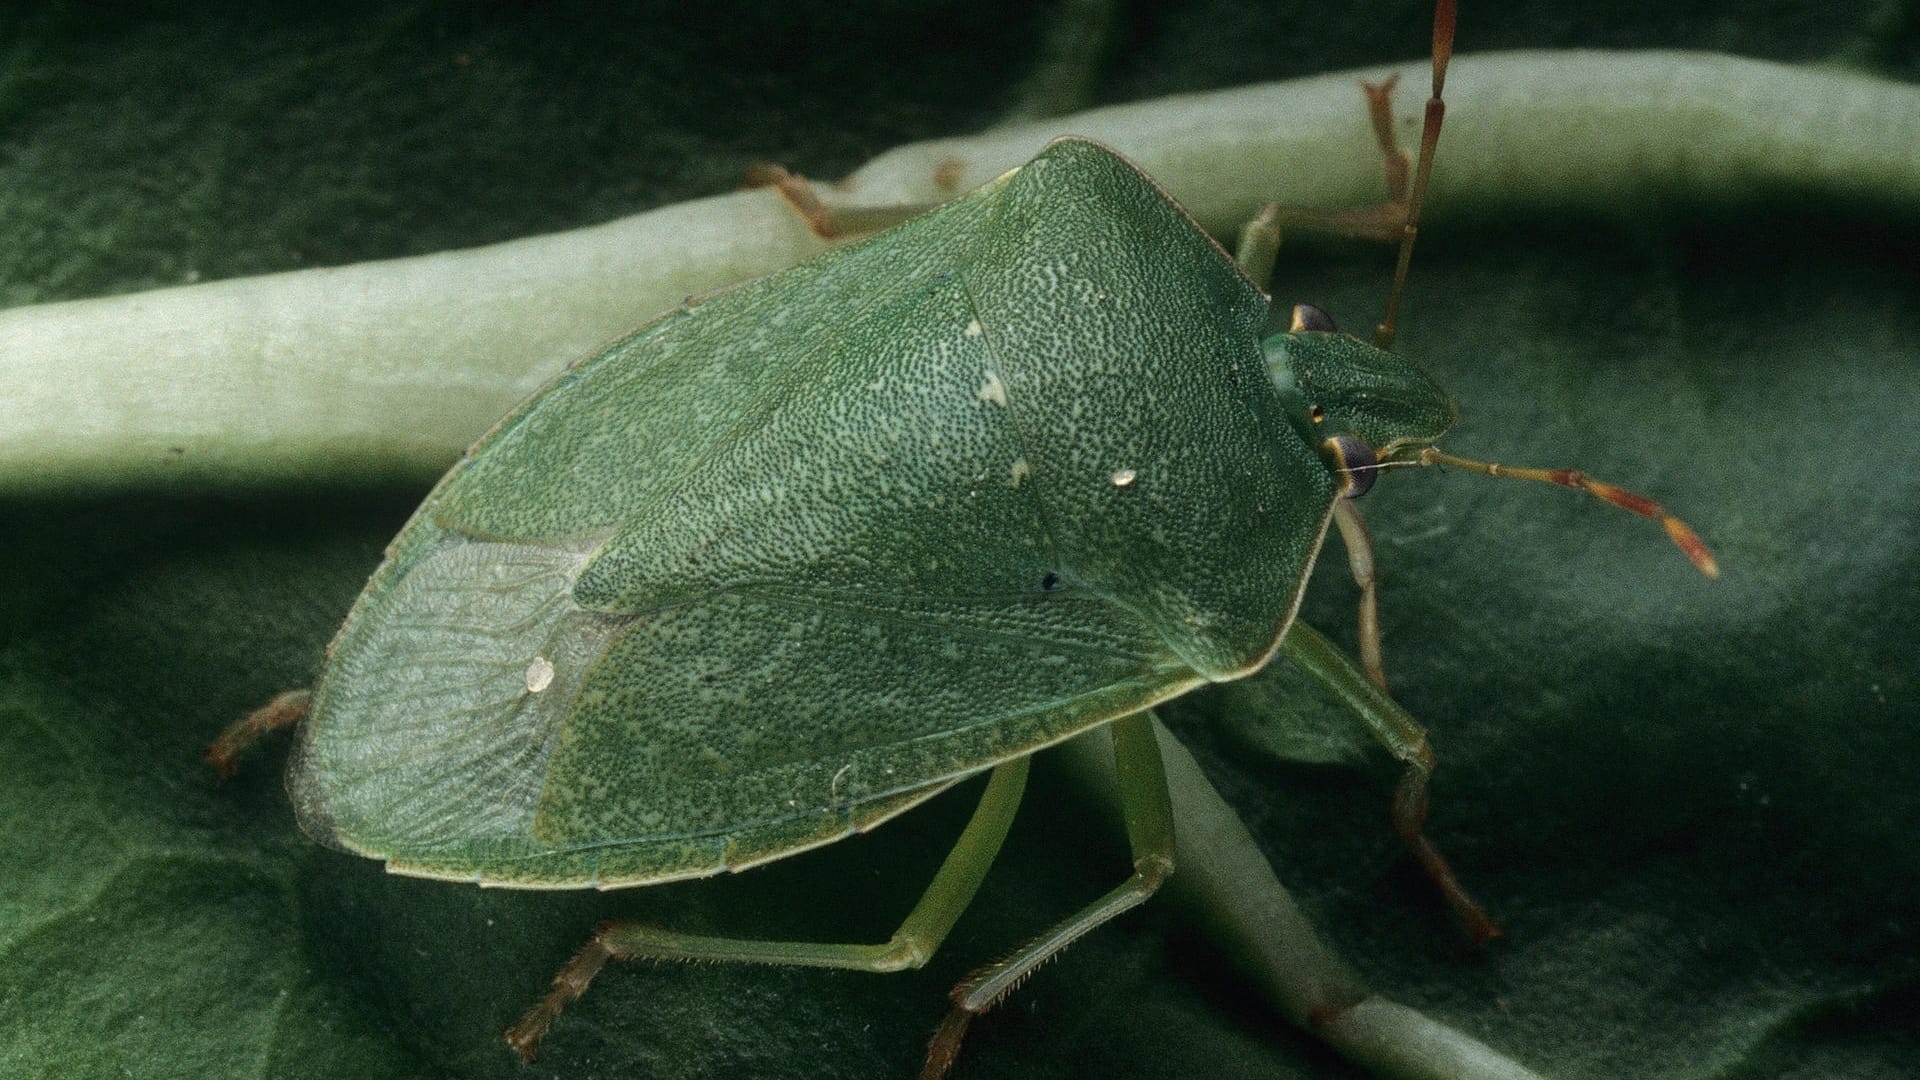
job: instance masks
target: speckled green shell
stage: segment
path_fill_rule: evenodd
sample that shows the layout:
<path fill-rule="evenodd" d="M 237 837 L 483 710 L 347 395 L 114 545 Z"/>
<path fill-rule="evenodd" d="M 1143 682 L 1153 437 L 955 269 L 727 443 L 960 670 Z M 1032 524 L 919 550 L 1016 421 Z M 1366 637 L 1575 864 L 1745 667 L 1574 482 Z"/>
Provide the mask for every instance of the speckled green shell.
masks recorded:
<path fill-rule="evenodd" d="M 1130 164 L 1091 142 L 1062 139 L 1015 173 L 887 233 L 665 315 L 563 375 L 498 425 L 439 485 L 396 540 L 333 644 L 289 772 L 289 790 L 308 833 L 406 873 L 536 888 L 639 884 L 738 869 L 838 839 L 890 817 L 965 776 L 1211 681 L 1242 677 L 1267 662 L 1293 615 L 1339 483 L 1284 415 L 1260 350 L 1268 301 L 1164 193 Z"/>

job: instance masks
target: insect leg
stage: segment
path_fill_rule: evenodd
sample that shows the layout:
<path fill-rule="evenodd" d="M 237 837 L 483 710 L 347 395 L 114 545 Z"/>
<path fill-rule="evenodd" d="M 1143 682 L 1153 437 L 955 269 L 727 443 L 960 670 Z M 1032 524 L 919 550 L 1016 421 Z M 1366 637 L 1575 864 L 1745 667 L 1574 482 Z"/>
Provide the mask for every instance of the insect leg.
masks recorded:
<path fill-rule="evenodd" d="M 1432 43 L 1432 93 L 1425 106 L 1419 155 L 1412 163 L 1396 141 L 1390 98 L 1398 82 L 1397 74 L 1379 83 L 1362 82 L 1374 135 L 1382 154 L 1388 198 L 1384 203 L 1348 210 L 1285 209 L 1269 203 L 1241 234 L 1243 248 L 1254 225 L 1266 218 L 1273 248 L 1277 249 L 1281 224 L 1356 239 L 1400 243 L 1393 286 L 1386 311 L 1372 342 L 1383 350 L 1391 347 L 1436 146 L 1444 115 L 1443 82 L 1452 56 L 1456 0 L 1440 0 L 1436 3 Z M 1244 271 L 1264 289 L 1271 270 L 1271 252 L 1257 251 L 1257 258 L 1238 257 Z"/>
<path fill-rule="evenodd" d="M 1334 519 L 1346 550 L 1351 574 L 1362 592 L 1358 608 L 1358 650 L 1366 673 L 1383 692 L 1391 692 L 1385 675 L 1378 613 L 1377 582 L 1371 540 L 1363 518 L 1351 499 L 1343 497 L 1335 500 Z"/>
<path fill-rule="evenodd" d="M 1024 790 L 1029 760 L 1022 756 L 994 769 L 976 810 L 918 902 L 889 940 L 879 944 L 788 942 L 677 933 L 650 925 L 627 921 L 610 922 L 598 928 L 589 943 L 556 974 L 551 991 L 505 1033 L 505 1039 L 526 1060 L 532 1060 L 542 1037 L 567 1003 L 578 997 L 608 960 L 640 958 L 699 961 L 728 961 L 836 968 L 884 972 L 920 967 L 933 955 L 962 912 L 970 904 L 1006 837 Z"/>
<path fill-rule="evenodd" d="M 268 703 L 226 728 L 205 753 L 205 760 L 217 768 L 222 779 L 232 778 L 237 769 L 237 758 L 252 744 L 271 732 L 295 725 L 306 716 L 312 697 L 311 691 L 304 689 L 280 693 Z"/>
<path fill-rule="evenodd" d="M 954 1006 L 932 1039 L 921 1080 L 938 1080 L 949 1070 L 970 1021 L 999 1002 L 1033 970 L 1092 929 L 1145 901 L 1174 872 L 1173 816 L 1166 774 L 1150 712 L 1138 712 L 1113 722 L 1114 758 L 1134 869 L 1126 881 L 1096 901 L 997 962 L 974 972 L 952 990 Z"/>
<path fill-rule="evenodd" d="M 1374 131 L 1385 161 L 1388 202 L 1347 210 L 1318 210 L 1283 206 L 1276 202 L 1268 202 L 1242 226 L 1233 255 L 1241 270 L 1262 290 L 1268 289 L 1282 238 L 1282 223 L 1312 231 L 1352 238 L 1388 242 L 1402 238 L 1407 209 L 1407 192 L 1410 169 L 1407 155 L 1397 147 L 1392 125 L 1391 94 L 1397 82 L 1397 74 L 1380 83 L 1362 83 Z"/>
<path fill-rule="evenodd" d="M 1284 655 L 1321 682 L 1364 722 L 1376 739 L 1407 767 L 1394 795 L 1392 819 L 1395 834 L 1439 888 L 1477 944 L 1499 934 L 1499 928 L 1463 888 L 1443 856 L 1422 831 L 1428 809 L 1428 784 L 1436 761 L 1424 729 L 1331 641 L 1298 619 L 1287 631 L 1280 647 Z"/>
<path fill-rule="evenodd" d="M 843 204 L 829 205 L 819 197 L 818 191 L 810 181 L 776 164 L 764 163 L 750 167 L 746 180 L 747 187 L 773 186 L 817 236 L 826 240 L 879 231 L 910 219 L 935 208 L 940 203 L 876 205 Z"/>
<path fill-rule="evenodd" d="M 1403 293 L 1426 186 L 1444 112 L 1442 95 L 1445 73 L 1452 55 L 1455 15 L 1455 0 L 1440 0 L 1436 5 L 1432 47 L 1433 91 L 1426 107 L 1417 172 L 1407 153 L 1398 147 L 1391 107 L 1392 94 L 1399 80 L 1397 74 L 1378 83 L 1362 82 L 1374 137 L 1382 155 L 1387 193 L 1386 202 L 1349 210 L 1321 210 L 1282 207 L 1275 203 L 1266 204 L 1241 232 L 1235 258 L 1245 273 L 1264 291 L 1268 286 L 1281 235 L 1282 224 L 1340 236 L 1401 244 L 1386 316 L 1376 330 L 1374 344 L 1383 349 L 1391 347 L 1400 299 Z"/>
<path fill-rule="evenodd" d="M 1246 228 L 1265 218 L 1273 218 L 1274 245 L 1277 249 L 1279 226 L 1284 225 L 1322 234 L 1386 243 L 1403 241 L 1409 221 L 1409 189 L 1412 167 L 1406 152 L 1398 147 L 1390 103 L 1399 78 L 1396 74 L 1378 83 L 1361 82 L 1371 125 L 1382 156 L 1388 198 L 1384 202 L 1348 209 L 1315 209 L 1268 204 Z M 1264 288 L 1264 280 L 1248 269 L 1247 260 L 1240 258 L 1243 269 Z"/>
<path fill-rule="evenodd" d="M 1234 253 L 1236 262 L 1249 279 L 1264 291 L 1268 289 L 1282 238 L 1279 223 L 1282 211 L 1278 203 L 1269 202 L 1242 227 Z"/>

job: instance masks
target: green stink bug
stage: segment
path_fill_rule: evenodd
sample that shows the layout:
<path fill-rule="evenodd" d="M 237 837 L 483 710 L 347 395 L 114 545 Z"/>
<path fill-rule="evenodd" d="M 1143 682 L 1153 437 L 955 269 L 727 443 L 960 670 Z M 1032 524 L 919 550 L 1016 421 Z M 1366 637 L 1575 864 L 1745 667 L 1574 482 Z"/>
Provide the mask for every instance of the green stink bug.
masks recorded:
<path fill-rule="evenodd" d="M 1174 867 L 1174 842 L 1144 709 L 1201 684 L 1252 674 L 1284 647 L 1313 647 L 1292 616 L 1330 522 L 1358 535 L 1348 501 L 1381 464 L 1464 464 L 1430 449 L 1453 421 L 1453 403 L 1415 368 L 1300 309 L 1289 332 L 1269 335 L 1269 298 L 1144 175 L 1098 145 L 1068 138 L 987 187 L 878 237 L 666 315 L 571 370 L 502 422 L 445 478 L 397 539 L 331 647 L 288 775 L 302 827 L 321 840 L 420 876 L 539 888 L 639 885 L 747 868 L 868 829 L 972 774 L 994 769 L 979 810 L 900 934 L 877 947 L 734 941 L 625 926 L 605 930 L 513 1037 L 524 1051 L 607 957 L 623 955 L 745 959 L 886 970 L 923 963 L 967 904 L 1007 830 L 1033 750 L 1113 722 L 1136 859 L 1134 876 L 1050 936 L 964 983 L 929 1067 L 945 1069 L 967 1021 L 1072 937 L 1143 900 Z M 1398 818 L 1410 843 L 1418 842 L 1419 787 Z M 1396 749 L 1425 751 L 1415 732 Z"/>

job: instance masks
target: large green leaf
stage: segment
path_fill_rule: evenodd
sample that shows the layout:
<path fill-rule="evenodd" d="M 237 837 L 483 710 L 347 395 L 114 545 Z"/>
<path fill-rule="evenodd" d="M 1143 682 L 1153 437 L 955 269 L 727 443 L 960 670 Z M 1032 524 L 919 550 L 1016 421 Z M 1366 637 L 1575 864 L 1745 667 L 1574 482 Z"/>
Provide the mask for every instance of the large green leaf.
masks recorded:
<path fill-rule="evenodd" d="M 1694 521 L 1721 558 L 1722 581 L 1700 580 L 1649 525 L 1569 493 L 1457 475 L 1395 473 L 1364 500 L 1382 565 L 1388 660 L 1399 698 L 1432 727 L 1441 758 L 1432 831 L 1508 935 L 1477 956 L 1387 834 L 1385 762 L 1362 770 L 1278 759 L 1352 760 L 1339 737 L 1272 739 L 1245 695 L 1198 694 L 1169 715 L 1329 938 L 1373 986 L 1556 1076 L 1899 1076 L 1915 1057 L 1920 711 L 1916 710 L 1920 371 L 1915 212 L 1776 191 L 1722 206 L 1708 192 L 1682 205 L 1568 219 L 1538 205 L 1464 226 L 1439 212 L 1419 257 L 1402 341 L 1463 403 L 1454 452 L 1585 469 L 1642 489 Z M 312 673 L 325 641 L 420 490 L 363 491 L 346 475 L 328 490 L 15 501 L 0 506 L 0 620 L 0 1073 L 29 1076 L 893 1076 L 912 1071 L 955 978 L 1118 880 L 1125 843 L 1044 766 L 1002 863 L 935 963 L 904 977 L 716 967 L 613 967 L 557 1027 L 538 1066 L 522 1071 L 497 1036 L 599 919 L 633 913 L 691 928 L 877 939 L 906 908 L 967 810 L 963 793 L 865 838 L 731 880 L 607 895 L 500 893 L 392 877 L 300 838 L 278 785 L 276 747 L 224 786 L 196 758 L 220 725 Z M 414 4 L 295 15 L 45 7 L 0 35 L 0 296 L 18 304 L 476 243 L 603 218 L 729 186 L 756 159 L 831 176 L 903 138 L 977 128 L 1008 107 L 1043 14 L 930 3 L 617 12 Z M 1089 937 L 974 1029 L 961 1075 L 1338 1075 L 1347 1067 L 1253 999 L 1241 977 L 1169 907 L 1153 905 Z M 1118 99 L 1402 58 L 1422 47 L 1423 4 L 1276 11 L 1224 2 L 1130 13 L 1098 93 Z M 1808 61 L 1845 53 L 1911 79 L 1920 65 L 1912 14 L 1836 16 L 1829 6 L 1647 5 L 1607 10 L 1468 11 L 1461 47 L 1664 44 Z M 1379 310 L 1385 254 L 1322 248 L 1285 253 L 1276 294 L 1314 300 L 1356 326 Z M 1338 639 L 1351 640 L 1351 589 L 1329 557 L 1306 615 Z"/>

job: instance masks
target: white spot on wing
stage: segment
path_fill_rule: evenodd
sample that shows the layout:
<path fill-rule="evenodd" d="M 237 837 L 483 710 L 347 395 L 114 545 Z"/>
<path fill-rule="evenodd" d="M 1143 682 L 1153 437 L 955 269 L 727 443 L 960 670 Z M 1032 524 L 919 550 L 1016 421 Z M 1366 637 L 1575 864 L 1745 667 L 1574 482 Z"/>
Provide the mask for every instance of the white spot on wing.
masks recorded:
<path fill-rule="evenodd" d="M 986 381 L 977 392 L 980 400 L 1003 407 L 1007 405 L 1006 390 L 997 373 L 990 370 L 986 373 Z"/>
<path fill-rule="evenodd" d="M 1025 478 L 1031 475 L 1032 470 L 1028 461 L 1023 457 L 1015 462 L 1011 468 L 1010 485 L 1017 489 Z"/>
<path fill-rule="evenodd" d="M 544 657 L 535 657 L 527 669 L 525 679 L 526 688 L 531 693 L 540 693 L 549 687 L 555 676 L 555 669 L 552 663 Z"/>
<path fill-rule="evenodd" d="M 1124 488 L 1134 483 L 1137 478 L 1137 472 L 1129 467 L 1114 472 L 1111 477 L 1111 483 L 1116 487 Z"/>

